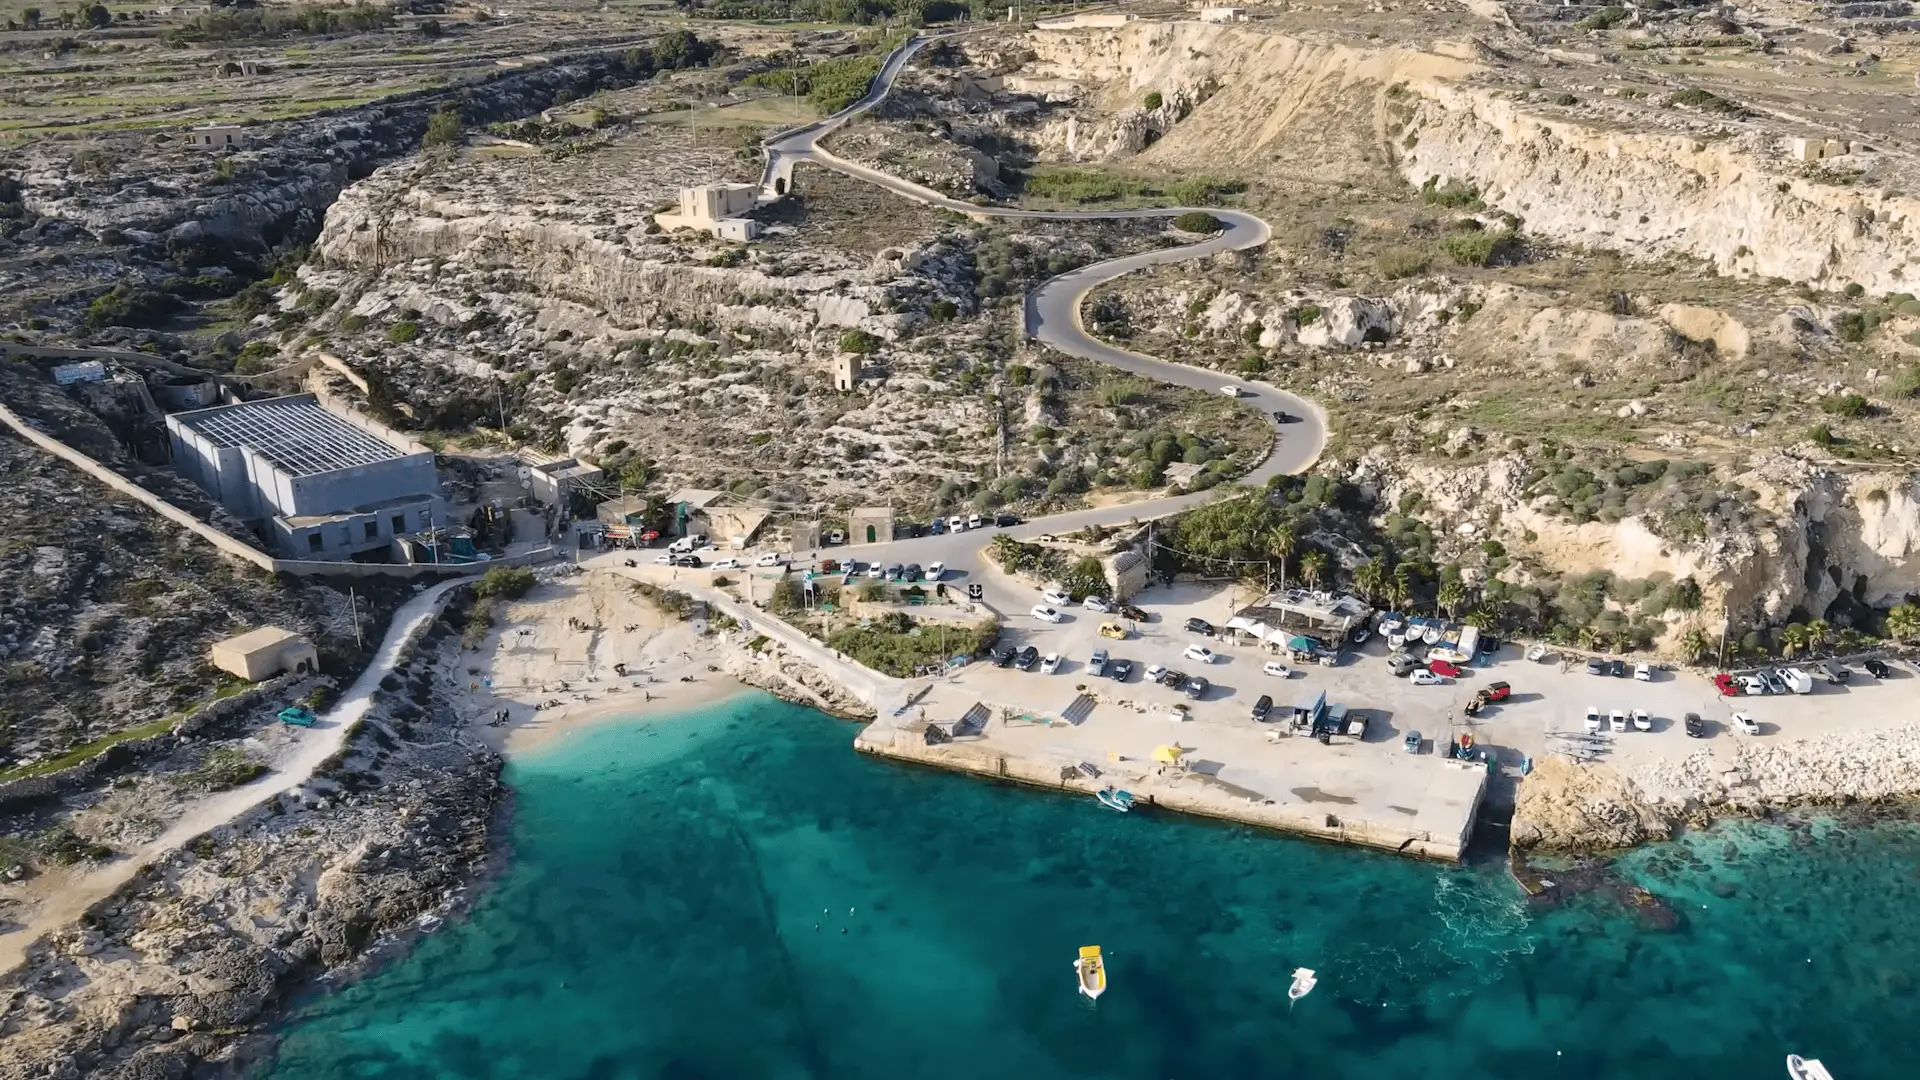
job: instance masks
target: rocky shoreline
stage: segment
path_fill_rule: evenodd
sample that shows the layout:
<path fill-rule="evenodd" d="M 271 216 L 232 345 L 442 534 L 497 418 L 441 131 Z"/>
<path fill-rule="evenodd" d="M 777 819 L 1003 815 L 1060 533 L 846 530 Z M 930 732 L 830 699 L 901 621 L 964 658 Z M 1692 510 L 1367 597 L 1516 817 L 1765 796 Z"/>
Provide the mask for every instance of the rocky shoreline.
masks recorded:
<path fill-rule="evenodd" d="M 456 633 L 444 617 L 377 695 L 375 706 L 344 747 L 314 778 L 150 866 L 68 928 L 33 946 L 24 965 L 0 981 L 0 1077 L 115 1078 L 231 1075 L 272 1048 L 271 1025 L 294 994 L 324 975 L 353 970 L 387 934 L 431 927 L 466 903 L 466 888 L 490 857 L 490 842 L 505 808 L 501 755 L 470 740 L 432 661 L 435 645 Z"/>
<path fill-rule="evenodd" d="M 1672 838 L 1679 830 L 1705 828 L 1717 820 L 1736 817 L 1757 818 L 1803 809 L 1905 804 L 1920 796 L 1920 724 L 1908 723 L 1875 730 L 1836 732 L 1790 742 L 1739 742 L 1713 753 L 1703 748 L 1677 760 L 1657 760 L 1627 772 L 1606 763 L 1578 763 L 1560 756 L 1543 757 L 1520 787 L 1513 816 L 1512 845 L 1517 853 L 1599 854 Z"/>

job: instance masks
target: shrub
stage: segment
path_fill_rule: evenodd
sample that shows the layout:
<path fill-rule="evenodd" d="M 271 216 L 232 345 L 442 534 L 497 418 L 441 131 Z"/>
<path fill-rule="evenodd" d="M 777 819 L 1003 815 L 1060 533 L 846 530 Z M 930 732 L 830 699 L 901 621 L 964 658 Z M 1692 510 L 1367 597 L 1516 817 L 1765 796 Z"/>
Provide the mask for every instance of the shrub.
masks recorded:
<path fill-rule="evenodd" d="M 1148 110 L 1155 110 L 1160 108 L 1163 103 L 1163 96 L 1158 90 L 1149 90 L 1143 98 L 1143 107 Z"/>
<path fill-rule="evenodd" d="M 1816 444 L 1827 447 L 1831 447 L 1838 441 L 1831 431 L 1829 425 L 1820 424 L 1812 427 L 1807 433 L 1807 437 Z"/>
<path fill-rule="evenodd" d="M 1858 283 L 1850 283 L 1842 290 L 1844 296 L 1850 299 L 1857 299 L 1865 295 L 1865 291 L 1864 287 Z"/>
<path fill-rule="evenodd" d="M 1863 341 L 1872 325 L 1868 319 L 1862 312 L 1845 312 L 1833 318 L 1833 330 L 1842 340 L 1852 343 Z"/>
<path fill-rule="evenodd" d="M 839 347 L 842 352 L 867 355 L 877 352 L 881 344 L 881 339 L 866 331 L 857 328 L 846 331 L 839 340 Z"/>
<path fill-rule="evenodd" d="M 1457 264 L 1483 267 L 1505 257 L 1511 249 L 1514 240 L 1512 232 L 1471 231 L 1449 234 L 1441 239 L 1440 244 L 1442 250 Z"/>
<path fill-rule="evenodd" d="M 1666 98 L 1666 104 L 1670 107 L 1688 107 L 1731 115 L 1743 115 L 1746 110 L 1740 105 L 1698 87 L 1691 87 L 1680 90 Z"/>
<path fill-rule="evenodd" d="M 1911 399 L 1920 398 L 1920 365 L 1909 365 L 1896 374 L 1888 385 L 1888 395 L 1901 399 Z"/>
<path fill-rule="evenodd" d="M 411 320 L 401 320 L 388 329 L 387 338 L 391 343 L 405 343 L 412 342 L 420 336 L 421 328 L 418 322 Z"/>
<path fill-rule="evenodd" d="M 369 323 L 369 319 L 365 316 L 358 314 L 349 314 L 341 319 L 338 325 L 339 329 L 345 332 L 356 332 L 365 328 Z"/>
<path fill-rule="evenodd" d="M 1400 247 L 1383 250 L 1376 258 L 1376 269 L 1382 277 L 1388 280 L 1396 280 L 1416 276 L 1428 270 L 1431 260 L 1427 252 L 1413 248 Z"/>
<path fill-rule="evenodd" d="M 1869 415 L 1871 407 L 1865 397 L 1857 393 L 1830 395 L 1820 401 L 1821 410 L 1830 414 L 1848 418 L 1860 418 Z"/>
<path fill-rule="evenodd" d="M 494 567 L 487 570 L 473 585 L 474 594 L 481 598 L 499 597 L 511 600 L 524 596 L 535 585 L 535 576 L 531 569 L 523 567 Z"/>
<path fill-rule="evenodd" d="M 1174 228 L 1187 232 L 1204 234 L 1218 232 L 1224 229 L 1224 224 L 1212 215 L 1203 211 L 1190 211 L 1174 218 L 1172 223 Z"/>
<path fill-rule="evenodd" d="M 1608 6 L 1580 21 L 1577 25 L 1583 29 L 1594 30 L 1607 30 L 1629 18 L 1629 10 L 1620 6 Z"/>
<path fill-rule="evenodd" d="M 929 315 L 935 323 L 942 323 L 951 321 L 958 316 L 958 307 L 953 301 L 943 299 L 934 302 L 929 308 Z"/>
<path fill-rule="evenodd" d="M 423 139 L 423 146 L 430 147 L 450 145 L 459 141 L 463 129 L 459 113 L 448 108 L 434 112 L 429 119 Z"/>
<path fill-rule="evenodd" d="M 1295 308 L 1292 314 L 1297 326 L 1304 327 L 1318 321 L 1323 314 L 1323 310 L 1320 306 L 1313 304 L 1305 304 Z"/>
<path fill-rule="evenodd" d="M 1451 180 L 1444 185 L 1439 185 L 1437 176 L 1429 177 L 1420 190 L 1420 198 L 1423 203 L 1455 209 L 1480 209 L 1482 203 L 1478 189 L 1473 185 Z"/>

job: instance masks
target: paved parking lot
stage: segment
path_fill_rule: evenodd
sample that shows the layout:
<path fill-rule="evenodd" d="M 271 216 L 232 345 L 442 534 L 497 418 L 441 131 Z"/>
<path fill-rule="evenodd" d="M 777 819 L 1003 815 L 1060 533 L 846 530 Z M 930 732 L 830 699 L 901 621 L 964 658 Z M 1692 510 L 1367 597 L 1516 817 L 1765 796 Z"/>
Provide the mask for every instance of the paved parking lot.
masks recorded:
<path fill-rule="evenodd" d="M 1699 674 L 1656 669 L 1649 681 L 1586 674 L 1583 658 L 1526 661 L 1523 646 L 1507 644 L 1491 666 L 1478 666 L 1441 686 L 1419 686 L 1389 673 L 1385 643 L 1377 639 L 1348 652 L 1337 667 L 1305 666 L 1285 681 L 1262 673 L 1262 664 L 1273 657 L 1257 645 L 1228 645 L 1185 632 L 1183 622 L 1194 615 L 1218 625 L 1251 597 L 1226 588 L 1183 585 L 1149 589 L 1134 600 L 1154 618 L 1134 627 L 1138 633 L 1123 643 L 1098 637 L 1100 623 L 1118 618 L 1080 608 L 1064 609 L 1065 621 L 1052 626 L 1030 616 L 1025 606 L 1007 614 L 1005 640 L 1064 656 L 1059 672 L 1051 676 L 973 664 L 957 682 L 986 700 L 1024 702 L 1028 708 L 1056 715 L 1085 687 L 1102 699 L 1144 708 L 1157 719 L 1178 701 L 1190 705 L 1192 732 L 1214 725 L 1265 730 L 1250 719 L 1252 704 L 1262 694 L 1272 695 L 1277 710 L 1326 690 L 1329 700 L 1369 714 L 1367 742 L 1383 753 L 1400 754 L 1402 736 L 1411 729 L 1440 742 L 1469 729 L 1478 743 L 1503 748 L 1503 761 L 1513 764 L 1561 745 L 1550 733 L 1581 733 L 1587 708 L 1648 711 L 1653 730 L 1605 736 L 1602 756 L 1630 769 L 1636 762 L 1726 746 L 1731 740 L 1801 738 L 1836 730 L 1868 730 L 1914 719 L 1915 672 L 1897 661 L 1888 680 L 1876 681 L 1855 665 L 1852 681 L 1834 686 L 1816 680 L 1812 694 L 1727 698 Z M 1143 668 L 1155 663 L 1207 679 L 1213 684 L 1201 702 L 1143 680 Z M 1086 659 L 1100 647 L 1134 662 L 1134 673 L 1125 685 L 1088 676 Z M 1512 685 L 1513 697 L 1469 719 L 1459 712 L 1476 688 L 1496 679 Z M 1218 661 L 1208 666 L 1181 659 L 1185 646 L 1198 641 L 1215 651 Z M 1752 715 L 1760 725 L 1759 736 L 1741 735 L 1728 721 L 1736 710 Z M 1680 720 L 1689 711 L 1706 720 L 1707 738 L 1687 739 Z"/>

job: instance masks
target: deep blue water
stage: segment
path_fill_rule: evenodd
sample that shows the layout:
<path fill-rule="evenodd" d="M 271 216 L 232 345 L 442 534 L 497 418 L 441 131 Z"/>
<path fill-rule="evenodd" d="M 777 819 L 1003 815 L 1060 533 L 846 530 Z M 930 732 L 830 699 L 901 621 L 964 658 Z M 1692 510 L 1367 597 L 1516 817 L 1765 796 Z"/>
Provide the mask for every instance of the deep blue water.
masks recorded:
<path fill-rule="evenodd" d="M 867 760 L 850 751 L 851 726 L 752 694 L 705 711 L 582 730 L 510 766 L 517 797 L 510 866 L 472 910 L 372 977 L 308 1004 L 294 1019 L 269 1074 L 277 1080 L 352 1078 L 708 1078 L 1209 1080 L 1215 1078 L 1779 1080 L 1788 1051 L 1822 1058 L 1840 1080 L 1905 1080 L 1920 1074 L 1913 975 L 1920 970 L 1919 829 L 1907 824 L 1728 827 L 1631 854 L 1617 871 L 1670 902 L 1678 923 L 1637 914 L 1610 888 L 1550 908 L 1530 909 L 1502 868 L 1449 868 L 1163 815 L 1115 815 L 1092 802 Z M 1112 983 L 1096 1010 L 1076 997 L 1071 959 L 1088 942 L 1107 949 Z M 1284 990 L 1293 967 L 1318 968 L 1319 989 L 1289 1012 Z"/>

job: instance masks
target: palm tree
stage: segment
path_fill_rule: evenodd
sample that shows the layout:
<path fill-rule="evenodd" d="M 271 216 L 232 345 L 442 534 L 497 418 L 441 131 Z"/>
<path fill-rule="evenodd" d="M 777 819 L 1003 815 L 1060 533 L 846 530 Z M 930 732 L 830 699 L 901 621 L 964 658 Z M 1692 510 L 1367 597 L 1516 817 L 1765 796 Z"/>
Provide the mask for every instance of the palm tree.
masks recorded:
<path fill-rule="evenodd" d="M 1325 553 L 1316 549 L 1308 551 L 1302 555 L 1300 562 L 1301 573 L 1307 580 L 1309 588 L 1317 588 L 1317 583 L 1328 567 L 1328 558 Z"/>
<path fill-rule="evenodd" d="M 1889 611 L 1886 620 L 1886 629 L 1889 636 L 1898 641 L 1909 641 L 1920 637 L 1920 606 L 1912 604 L 1902 604 Z"/>
<path fill-rule="evenodd" d="M 1790 658 L 1803 650 L 1809 645 L 1811 637 L 1806 627 L 1799 623 L 1790 623 L 1779 632 L 1777 639 L 1782 657 Z"/>
<path fill-rule="evenodd" d="M 1291 525 L 1279 524 L 1268 530 L 1265 539 L 1265 546 L 1270 556 L 1279 566 L 1280 588 L 1284 592 L 1286 579 L 1286 560 L 1295 552 L 1296 540 Z"/>
<path fill-rule="evenodd" d="M 1354 585 L 1370 603 L 1376 601 L 1384 590 L 1387 578 L 1384 562 L 1377 558 L 1356 567 L 1353 575 Z"/>
<path fill-rule="evenodd" d="M 1465 621 L 1470 624 L 1483 630 L 1492 630 L 1498 621 L 1499 613 L 1493 604 L 1483 602 L 1479 605 L 1466 617 Z"/>
<path fill-rule="evenodd" d="M 1711 643 L 1707 635 L 1697 627 L 1688 630 L 1682 636 L 1680 642 L 1681 649 L 1690 661 L 1696 661 L 1711 648 Z"/>
<path fill-rule="evenodd" d="M 1832 638 L 1833 634 L 1832 626 L 1826 620 L 1817 618 L 1808 621 L 1805 625 L 1810 638 L 1809 649 L 1817 650 L 1828 644 Z"/>
<path fill-rule="evenodd" d="M 1601 634 L 1597 629 L 1591 626 L 1582 626 L 1578 632 L 1577 640 L 1581 648 L 1587 651 L 1595 651 L 1601 642 Z"/>
<path fill-rule="evenodd" d="M 1413 592 L 1413 580 L 1412 567 L 1404 562 L 1394 567 L 1392 578 L 1392 597 L 1397 607 L 1405 607 L 1411 599 Z"/>
<path fill-rule="evenodd" d="M 1438 588 L 1436 599 L 1438 604 L 1448 618 L 1453 617 L 1453 613 L 1466 598 L 1466 590 L 1458 576 L 1448 576 L 1443 579 Z"/>

